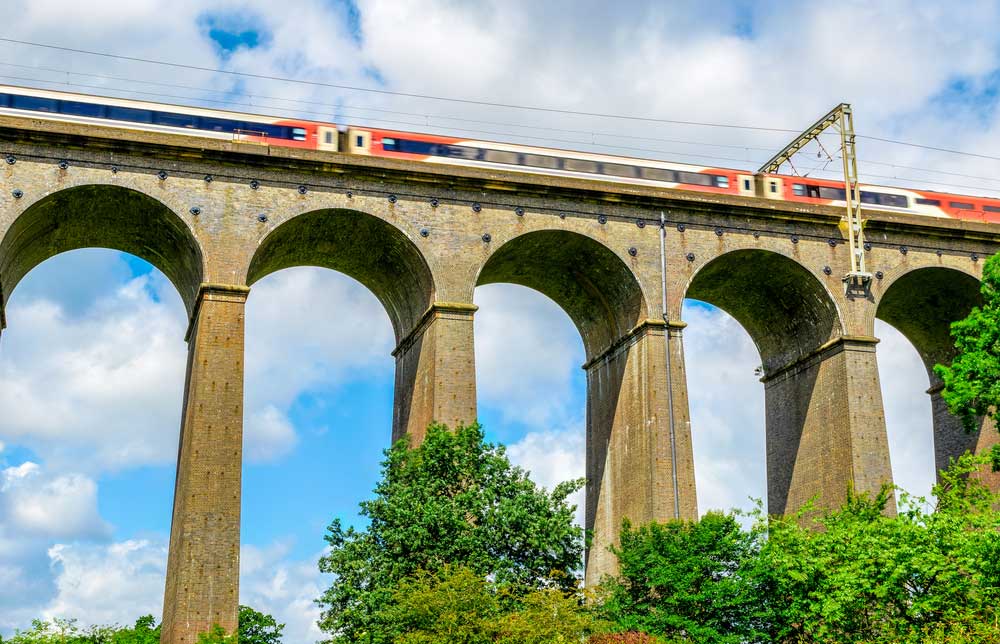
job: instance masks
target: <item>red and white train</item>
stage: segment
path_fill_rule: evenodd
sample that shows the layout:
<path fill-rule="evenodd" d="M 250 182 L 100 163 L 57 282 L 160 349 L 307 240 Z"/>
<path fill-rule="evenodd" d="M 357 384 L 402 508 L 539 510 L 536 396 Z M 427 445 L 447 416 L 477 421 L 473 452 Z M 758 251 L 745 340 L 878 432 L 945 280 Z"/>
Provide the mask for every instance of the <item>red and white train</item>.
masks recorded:
<path fill-rule="evenodd" d="M 684 190 L 748 196 L 814 204 L 845 205 L 844 182 L 775 174 L 757 177 L 745 171 L 625 157 L 355 126 L 340 129 L 336 124 L 71 93 L 0 85 L 0 114 L 239 141 L 410 160 L 647 185 Z M 879 210 L 1000 223 L 1000 199 L 864 184 L 860 187 L 862 205 Z"/>

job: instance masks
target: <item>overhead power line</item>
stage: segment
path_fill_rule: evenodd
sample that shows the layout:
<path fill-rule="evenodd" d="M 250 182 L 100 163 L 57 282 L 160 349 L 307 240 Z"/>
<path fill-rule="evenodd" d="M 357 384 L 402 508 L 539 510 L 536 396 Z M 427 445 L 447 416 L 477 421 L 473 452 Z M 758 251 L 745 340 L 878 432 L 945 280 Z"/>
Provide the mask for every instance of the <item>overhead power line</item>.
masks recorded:
<path fill-rule="evenodd" d="M 463 104 L 568 115 L 695 126 L 790 133 L 799 131 L 791 129 L 668 119 L 633 115 L 621 115 L 506 103 L 404 92 L 271 75 L 223 69 L 87 50 L 9 38 L 0 37 L 0 42 L 4 42 L 47 49 L 161 66 L 248 78 L 351 91 Z"/>

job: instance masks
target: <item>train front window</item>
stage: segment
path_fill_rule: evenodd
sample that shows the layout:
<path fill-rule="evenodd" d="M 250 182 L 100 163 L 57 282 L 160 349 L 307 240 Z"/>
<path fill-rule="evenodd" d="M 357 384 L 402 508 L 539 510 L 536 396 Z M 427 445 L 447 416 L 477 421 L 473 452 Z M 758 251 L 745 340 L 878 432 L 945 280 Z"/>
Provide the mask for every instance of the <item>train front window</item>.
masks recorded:
<path fill-rule="evenodd" d="M 43 112 L 58 112 L 58 102 L 54 99 L 43 98 L 31 96 L 12 95 L 11 100 L 11 107 L 18 109 Z"/>
<path fill-rule="evenodd" d="M 63 100 L 61 103 L 61 113 L 71 115 L 100 118 L 104 116 L 105 109 L 102 105 L 90 103 Z"/>

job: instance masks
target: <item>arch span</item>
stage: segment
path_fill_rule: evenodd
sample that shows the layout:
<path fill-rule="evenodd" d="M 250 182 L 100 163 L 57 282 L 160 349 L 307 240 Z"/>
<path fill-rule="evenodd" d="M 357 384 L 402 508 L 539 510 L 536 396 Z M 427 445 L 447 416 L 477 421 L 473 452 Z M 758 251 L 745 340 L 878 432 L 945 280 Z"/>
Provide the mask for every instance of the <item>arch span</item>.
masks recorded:
<path fill-rule="evenodd" d="M 731 314 L 750 334 L 760 353 L 765 391 L 768 510 L 775 515 L 794 512 L 816 496 L 819 507 L 838 507 L 851 487 L 859 491 L 875 492 L 892 478 L 873 338 L 846 336 L 837 304 L 824 284 L 797 261 L 783 255 L 765 250 L 736 250 L 717 257 L 701 268 L 688 284 L 687 297 L 710 303 Z"/>
<path fill-rule="evenodd" d="M 736 250 L 717 257 L 699 269 L 688 285 L 686 297 L 706 302 L 725 310 L 749 332 L 760 352 L 765 373 L 771 373 L 808 355 L 826 342 L 842 333 L 842 326 L 837 308 L 827 289 L 807 270 L 796 261 L 775 252 L 762 250 Z"/>
<path fill-rule="evenodd" d="M 936 266 L 914 269 L 898 275 L 884 290 L 876 308 L 875 317 L 893 326 L 907 338 L 918 352 L 927 371 L 931 401 L 936 472 L 946 468 L 950 460 L 969 450 L 980 452 L 988 449 L 1000 439 L 993 424 L 987 420 L 981 421 L 979 431 L 973 435 L 965 433 L 959 419 L 950 414 L 941 395 L 942 383 L 933 371 L 935 364 L 948 364 L 955 356 L 955 346 L 950 334 L 951 323 L 966 317 L 973 308 L 982 304 L 979 278 L 958 269 Z M 984 470 L 980 475 L 995 489 L 1000 483 L 1000 476 Z"/>
<path fill-rule="evenodd" d="M 393 325 L 398 342 L 414 329 L 434 300 L 434 281 L 428 264 L 415 244 L 399 229 L 378 217 L 355 210 L 329 209 L 309 212 L 291 218 L 274 229 L 260 243 L 251 261 L 245 283 L 250 286 L 263 277 L 281 269 L 298 266 L 318 266 L 332 269 L 352 277 L 371 290 L 385 308 Z"/>
<path fill-rule="evenodd" d="M 580 333 L 587 357 L 586 472 L 586 526 L 594 535 L 587 554 L 586 573 L 588 583 L 598 582 L 604 574 L 614 573 L 617 563 L 607 547 L 616 543 L 623 518 L 639 523 L 673 518 L 678 507 L 688 519 L 696 516 L 693 468 L 685 402 L 676 424 L 668 403 L 664 322 L 648 320 L 648 310 L 638 279 L 628 264 L 601 242 L 579 233 L 561 230 L 539 230 L 517 236 L 496 249 L 483 265 L 476 285 L 504 282 L 536 289 L 559 305 L 568 315 Z"/>
<path fill-rule="evenodd" d="M 138 191 L 118 186 L 93 184 L 68 188 L 46 196 L 28 207 L 12 224 L 0 242 L 0 284 L 5 302 L 22 278 L 33 268 L 48 258 L 60 253 L 83 248 L 97 247 L 127 252 L 151 263 L 164 273 L 177 288 L 190 315 L 194 308 L 203 273 L 203 260 L 201 247 L 187 224 L 169 208 L 156 199 Z"/>
<path fill-rule="evenodd" d="M 565 310 L 580 332 L 589 361 L 629 333 L 647 314 L 647 308 L 637 279 L 631 270 L 615 253 L 599 242 L 579 233 L 562 230 L 543 230 L 525 233 L 508 241 L 491 254 L 480 271 L 476 286 L 504 282 L 522 285 L 543 293 Z"/>

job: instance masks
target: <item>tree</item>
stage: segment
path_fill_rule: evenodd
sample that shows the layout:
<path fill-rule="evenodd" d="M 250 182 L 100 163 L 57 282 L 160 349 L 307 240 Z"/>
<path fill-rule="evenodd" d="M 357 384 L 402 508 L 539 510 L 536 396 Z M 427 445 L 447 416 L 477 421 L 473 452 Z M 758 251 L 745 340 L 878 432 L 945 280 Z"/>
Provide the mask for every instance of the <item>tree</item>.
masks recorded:
<path fill-rule="evenodd" d="M 421 571 L 402 582 L 394 594 L 392 617 L 396 624 L 398 634 L 394 641 L 398 644 L 576 644 L 603 626 L 583 604 L 581 594 L 577 592 L 566 593 L 557 588 L 547 588 L 530 592 L 526 596 L 514 598 L 507 596 L 509 589 L 501 587 L 465 567 L 444 566 L 437 574 Z"/>
<path fill-rule="evenodd" d="M 238 616 L 238 633 L 227 633 L 225 629 L 216 624 L 207 632 L 199 635 L 197 644 L 281 644 L 281 634 L 286 624 L 278 624 L 273 616 L 258 611 L 248 606 L 240 605 Z"/>
<path fill-rule="evenodd" d="M 692 641 L 724 644 L 759 641 L 760 623 L 754 606 L 761 603 L 762 593 L 750 572 L 760 547 L 758 532 L 744 532 L 733 516 L 709 512 L 698 521 L 676 520 L 661 524 L 653 523 L 635 529 L 625 521 L 620 537 L 620 546 L 611 548 L 619 559 L 620 573 L 617 578 L 605 581 L 606 594 L 602 608 L 603 613 L 621 631 L 633 630 L 670 637 L 687 637 Z"/>
<path fill-rule="evenodd" d="M 974 308 L 965 319 L 954 322 L 951 326 L 951 334 L 958 352 L 950 365 L 935 365 L 934 370 L 943 382 L 942 396 L 950 411 L 960 418 L 967 432 L 978 431 L 980 418 L 986 416 L 996 420 L 1000 407 L 1000 255 L 994 255 L 984 263 L 981 287 L 982 306 Z M 992 459 L 994 470 L 1000 469 L 1000 450 L 994 447 Z"/>
<path fill-rule="evenodd" d="M 460 427 L 453 432 L 443 425 L 431 425 L 422 444 L 412 448 L 404 438 L 388 449 L 373 499 L 361 503 L 361 514 L 371 522 L 366 530 L 344 529 L 338 519 L 331 524 L 325 537 L 331 551 L 320 560 L 320 571 L 335 574 L 334 583 L 317 601 L 323 608 L 320 624 L 334 642 L 391 642 L 395 632 L 390 616 L 397 585 L 422 570 L 434 575 L 447 564 L 464 567 L 504 589 L 507 596 L 520 597 L 540 588 L 576 589 L 583 550 L 583 530 L 573 524 L 574 508 L 566 499 L 583 485 L 581 480 L 563 483 L 550 492 L 538 488 L 521 469 L 511 465 L 502 446 L 486 443 L 480 425 Z"/>

